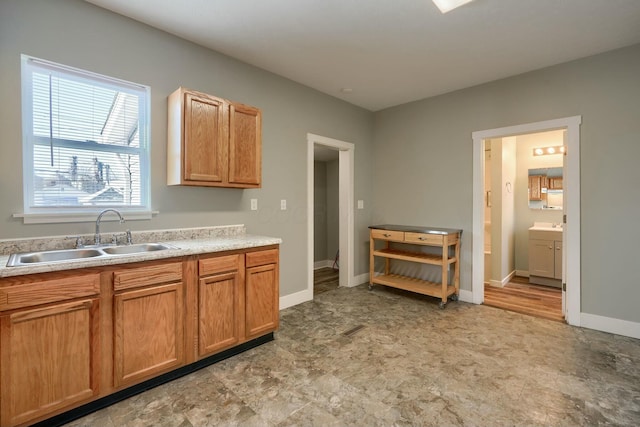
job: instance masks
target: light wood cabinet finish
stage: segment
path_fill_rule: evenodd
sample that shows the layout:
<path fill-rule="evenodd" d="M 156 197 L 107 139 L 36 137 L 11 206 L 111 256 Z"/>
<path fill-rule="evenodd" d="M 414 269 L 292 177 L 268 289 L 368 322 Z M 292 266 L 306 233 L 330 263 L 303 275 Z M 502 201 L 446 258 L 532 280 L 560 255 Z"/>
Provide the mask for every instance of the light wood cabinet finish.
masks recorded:
<path fill-rule="evenodd" d="M 0 317 L 0 358 L 1 362 L 0 375 L 1 379 L 0 394 L 2 398 L 0 423 L 3 427 L 33 422 L 44 418 L 49 414 L 74 407 L 86 402 L 99 394 L 100 353 L 99 336 L 99 299 L 87 299 L 73 302 L 58 303 L 34 309 L 20 310 Z"/>
<path fill-rule="evenodd" d="M 404 231 L 370 228 L 370 287 L 374 284 L 380 284 L 435 297 L 442 299 L 439 306 L 443 309 L 450 296 L 457 299 L 459 292 L 459 282 L 460 274 L 459 265 L 461 232 L 438 234 Z M 441 283 L 391 273 L 391 260 L 404 261 L 425 264 L 429 264 L 441 267 Z M 392 247 L 391 242 L 403 243 L 410 245 L 442 247 L 441 252 L 436 254 L 422 252 L 418 250 Z M 375 267 L 375 257 L 382 257 L 385 261 L 384 273 L 376 276 Z M 376 239 L 385 242 L 382 248 L 376 248 Z M 453 277 L 449 279 L 449 267 L 454 264 Z M 453 256 L 449 251 L 453 246 Z"/>
<path fill-rule="evenodd" d="M 529 185 L 528 184 L 529 193 L 529 200 L 534 201 L 538 201 L 542 200 L 542 188 L 543 184 L 542 180 L 546 177 L 539 175 L 532 175 L 528 177 Z"/>
<path fill-rule="evenodd" d="M 5 278 L 0 279 L 0 427 L 28 425 L 85 404 L 272 332 L 278 327 L 279 293 L 278 278 L 279 248 L 275 245 L 262 248 L 243 249 L 214 254 L 193 255 L 179 258 Z"/>
<path fill-rule="evenodd" d="M 126 386 L 180 366 L 184 361 L 184 315 L 183 286 L 180 275 L 174 283 L 162 284 L 141 289 L 129 290 L 114 294 L 114 383 L 116 387 Z M 143 267 L 114 273 L 114 277 L 139 275 L 142 286 L 158 283 L 166 277 L 171 277 L 177 263 L 171 263 L 165 266 Z M 158 277 L 155 281 L 145 274 L 152 269 Z"/>
<path fill-rule="evenodd" d="M 549 177 L 548 180 L 548 188 L 551 189 L 563 189 L 563 177 Z"/>
<path fill-rule="evenodd" d="M 200 92 L 180 88 L 168 97 L 168 148 L 167 152 L 168 166 L 167 185 L 185 185 L 242 188 L 259 188 L 261 184 L 261 148 L 262 144 L 261 125 L 261 111 L 257 108 L 230 101 Z"/>
<path fill-rule="evenodd" d="M 200 260 L 200 274 L 198 294 L 199 299 L 198 314 L 198 357 L 202 358 L 221 350 L 232 347 L 244 340 L 244 300 L 245 296 L 244 287 L 244 255 L 232 255 L 215 258 Z"/>

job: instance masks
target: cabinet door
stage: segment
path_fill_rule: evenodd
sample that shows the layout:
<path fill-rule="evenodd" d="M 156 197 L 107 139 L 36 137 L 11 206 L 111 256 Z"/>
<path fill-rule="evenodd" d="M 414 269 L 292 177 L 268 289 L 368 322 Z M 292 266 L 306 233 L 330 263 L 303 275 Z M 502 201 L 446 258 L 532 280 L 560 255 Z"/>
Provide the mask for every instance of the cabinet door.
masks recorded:
<path fill-rule="evenodd" d="M 231 104 L 229 108 L 229 183 L 236 184 L 246 184 L 250 187 L 259 187 L 261 182 L 261 113 L 259 109 L 241 104 Z"/>
<path fill-rule="evenodd" d="M 553 178 L 549 178 L 549 189 L 563 189 L 563 178 L 561 177 L 551 177 Z"/>
<path fill-rule="evenodd" d="M 555 264 L 554 243 L 553 241 L 545 240 L 529 239 L 529 271 L 530 275 L 550 278 L 554 278 L 555 272 Z"/>
<path fill-rule="evenodd" d="M 278 273 L 277 264 L 267 264 L 246 269 L 246 302 L 245 306 L 246 314 L 246 337 L 249 339 L 257 337 L 271 331 L 277 330 L 279 317 L 278 306 L 279 293 L 278 290 Z"/>
<path fill-rule="evenodd" d="M 188 181 L 223 182 L 227 179 L 225 155 L 227 140 L 227 105 L 223 100 L 212 97 L 207 97 L 187 92 L 184 101 L 184 134 L 183 159 L 184 179 Z"/>
<path fill-rule="evenodd" d="M 179 366 L 183 363 L 184 344 L 183 335 L 184 320 L 183 315 L 183 283 L 174 283 L 137 290 L 123 292 L 114 296 L 114 382 L 116 386 L 127 386 Z"/>
<path fill-rule="evenodd" d="M 226 348 L 231 347 L 241 341 L 243 333 L 243 323 L 243 302 L 244 298 L 243 285 L 239 272 L 235 271 L 227 273 L 214 275 L 200 279 L 199 284 L 198 330 L 199 356 L 203 357 Z"/>
<path fill-rule="evenodd" d="M 74 406 L 90 399 L 98 394 L 99 354 L 99 303 L 97 299 L 66 303 L 61 303 L 43 308 L 20 311 L 2 317 L 0 321 L 2 330 L 0 345 L 2 362 L 0 375 L 2 379 L 1 386 L 2 404 L 0 409 L 2 425 L 17 425 Z"/>
<path fill-rule="evenodd" d="M 554 254 L 555 261 L 554 278 L 558 279 L 562 279 L 562 249 L 563 251 L 562 241 L 556 241 L 554 242 L 555 246 L 555 256 Z"/>

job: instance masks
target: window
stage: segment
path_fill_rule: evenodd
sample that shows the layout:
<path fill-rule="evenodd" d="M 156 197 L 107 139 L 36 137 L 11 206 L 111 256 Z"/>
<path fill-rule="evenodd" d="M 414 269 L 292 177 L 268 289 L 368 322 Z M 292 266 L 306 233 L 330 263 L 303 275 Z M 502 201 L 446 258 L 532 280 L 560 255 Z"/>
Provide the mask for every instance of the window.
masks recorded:
<path fill-rule="evenodd" d="M 84 215 L 94 218 L 97 212 L 108 207 L 131 213 L 147 213 L 150 217 L 149 194 L 149 121 L 148 117 L 149 87 L 119 80 L 23 55 L 22 60 L 24 214 L 25 222 L 55 222 L 51 217 L 69 221 L 76 220 Z"/>

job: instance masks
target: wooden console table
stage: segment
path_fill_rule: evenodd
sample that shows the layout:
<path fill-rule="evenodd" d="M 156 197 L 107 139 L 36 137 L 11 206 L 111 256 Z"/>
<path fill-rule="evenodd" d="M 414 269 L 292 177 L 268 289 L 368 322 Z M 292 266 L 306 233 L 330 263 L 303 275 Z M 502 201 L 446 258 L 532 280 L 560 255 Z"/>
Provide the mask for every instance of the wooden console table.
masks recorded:
<path fill-rule="evenodd" d="M 439 307 L 443 309 L 449 298 L 457 301 L 459 293 L 460 269 L 460 243 L 462 230 L 454 229 L 414 226 L 392 225 L 382 225 L 370 226 L 370 279 L 369 290 L 375 284 L 380 284 L 434 297 L 440 298 Z M 390 273 L 391 260 L 398 260 L 440 266 L 442 270 L 442 283 L 436 283 L 425 280 L 419 278 Z M 385 266 L 384 273 L 376 276 L 374 266 L 375 257 L 381 257 L 385 259 Z M 435 254 L 425 253 L 418 250 L 420 246 L 442 247 L 441 253 Z M 392 247 L 393 242 L 406 244 L 409 249 L 400 249 Z M 453 277 L 449 285 L 449 267 L 454 264 Z M 376 239 L 385 242 L 382 248 L 376 249 Z"/>

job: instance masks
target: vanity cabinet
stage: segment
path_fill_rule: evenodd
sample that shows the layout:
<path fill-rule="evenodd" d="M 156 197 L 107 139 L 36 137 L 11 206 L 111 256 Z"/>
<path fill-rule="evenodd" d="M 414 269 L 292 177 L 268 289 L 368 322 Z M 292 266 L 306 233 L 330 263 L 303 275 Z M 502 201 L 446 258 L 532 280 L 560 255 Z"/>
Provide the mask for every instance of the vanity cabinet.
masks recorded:
<path fill-rule="evenodd" d="M 168 148 L 167 153 L 168 167 L 167 184 L 174 185 L 210 186 L 240 188 L 259 188 L 261 184 L 261 111 L 257 108 L 180 87 L 168 97 Z"/>
<path fill-rule="evenodd" d="M 184 305 L 181 261 L 176 261 L 165 264 L 155 264 L 118 270 L 113 272 L 113 285 L 114 295 L 113 299 L 114 363 L 114 384 L 116 388 L 134 384 L 180 366 L 184 363 Z"/>
<path fill-rule="evenodd" d="M 370 288 L 375 284 L 380 284 L 422 294 L 440 298 L 439 308 L 444 308 L 449 297 L 458 299 L 460 270 L 459 260 L 460 254 L 460 243 L 462 230 L 427 227 L 422 227 L 395 225 L 370 226 Z M 441 268 L 441 281 L 438 283 L 402 274 L 392 273 L 391 263 L 393 260 L 432 265 Z M 384 273 L 376 276 L 375 267 L 375 257 L 383 258 L 385 262 Z M 437 248 L 435 253 L 426 253 L 419 249 L 424 246 Z M 382 249 L 376 246 L 376 240 L 384 242 Z M 450 281 L 449 269 L 453 266 L 453 276 Z M 392 243 L 403 244 L 399 247 L 394 247 Z"/>
<path fill-rule="evenodd" d="M 529 283 L 560 287 L 562 278 L 562 231 L 543 231 L 529 230 Z"/>
<path fill-rule="evenodd" d="M 90 401 L 100 392 L 100 304 L 98 296 L 100 289 L 100 274 L 80 274 L 72 275 L 60 273 L 49 275 L 44 280 L 40 274 L 20 279 L 4 280 L 0 289 L 0 397 L 0 425 L 7 426 L 32 423 L 56 411 L 60 412 Z"/>
<path fill-rule="evenodd" d="M 244 337 L 244 300 L 245 296 L 244 283 L 244 254 L 205 258 L 198 260 L 199 277 L 198 282 L 198 357 L 201 358 L 235 345 L 241 342 Z"/>

